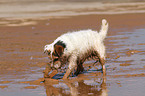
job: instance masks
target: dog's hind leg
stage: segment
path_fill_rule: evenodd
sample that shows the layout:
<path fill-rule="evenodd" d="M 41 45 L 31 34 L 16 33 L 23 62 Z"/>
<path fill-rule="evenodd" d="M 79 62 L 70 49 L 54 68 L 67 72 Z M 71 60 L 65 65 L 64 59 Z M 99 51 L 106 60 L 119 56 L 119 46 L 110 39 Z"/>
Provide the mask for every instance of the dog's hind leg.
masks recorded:
<path fill-rule="evenodd" d="M 75 73 L 75 75 L 78 75 L 81 70 L 82 73 L 84 69 L 82 63 L 81 63 L 77 65 L 77 69 Z"/>
<path fill-rule="evenodd" d="M 105 77 L 106 73 L 105 62 L 104 58 L 99 57 L 99 61 L 102 67 L 103 74 Z"/>
<path fill-rule="evenodd" d="M 102 67 L 103 75 L 106 75 L 105 60 L 105 46 L 102 44 L 100 44 L 98 51 L 97 49 L 97 54 L 99 59 L 99 63 L 100 63 Z"/>

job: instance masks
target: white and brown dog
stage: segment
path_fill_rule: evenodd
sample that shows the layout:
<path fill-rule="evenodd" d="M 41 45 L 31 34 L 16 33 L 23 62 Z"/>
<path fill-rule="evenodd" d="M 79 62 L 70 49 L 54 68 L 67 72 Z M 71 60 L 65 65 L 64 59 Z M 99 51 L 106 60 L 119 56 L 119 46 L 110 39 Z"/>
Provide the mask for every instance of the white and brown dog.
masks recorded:
<path fill-rule="evenodd" d="M 98 57 L 100 63 L 102 66 L 104 76 L 106 73 L 105 64 L 104 66 L 105 60 L 105 47 L 103 43 L 103 41 L 105 38 L 107 34 L 108 28 L 108 24 L 106 20 L 104 19 L 103 18 L 102 23 L 101 29 L 99 32 L 95 31 L 88 29 L 90 30 L 83 30 L 75 32 L 67 33 L 62 35 L 55 40 L 52 44 L 46 45 L 45 44 L 44 51 L 49 53 L 47 54 L 49 55 L 51 60 L 53 61 L 51 67 L 58 69 L 59 68 L 67 61 L 69 63 L 68 68 L 64 76 L 63 75 L 63 79 L 67 79 L 72 71 L 73 71 L 76 66 L 77 68 L 76 74 L 77 74 L 81 71 L 83 71 L 83 67 L 82 65 L 85 60 L 90 57 L 94 57 L 94 56 Z"/>

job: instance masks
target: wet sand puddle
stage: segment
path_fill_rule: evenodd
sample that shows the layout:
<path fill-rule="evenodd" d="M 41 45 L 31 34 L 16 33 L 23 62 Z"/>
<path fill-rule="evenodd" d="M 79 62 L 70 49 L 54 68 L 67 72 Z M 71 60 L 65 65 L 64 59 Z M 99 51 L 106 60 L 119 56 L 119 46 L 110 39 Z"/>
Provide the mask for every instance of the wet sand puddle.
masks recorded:
<path fill-rule="evenodd" d="M 109 65 L 108 70 L 108 81 L 112 81 L 108 84 L 112 85 L 108 87 L 109 92 L 107 93 L 111 96 L 135 96 L 139 95 L 143 96 L 143 91 L 145 87 L 144 84 L 145 86 L 144 78 L 145 80 L 145 64 L 144 60 L 145 50 L 144 51 L 145 46 L 145 42 L 144 37 L 145 33 L 145 29 L 135 29 L 135 30 L 127 32 L 118 32 L 120 33 L 114 36 L 109 36 L 108 39 L 111 38 L 113 39 L 108 41 L 110 42 L 109 44 L 107 47 L 108 49 L 108 54 L 111 55 L 107 60 L 107 65 Z M 122 94 L 117 94 L 120 92 Z M 112 44 L 110 44 L 110 43 L 114 43 Z M 110 48 L 108 47 L 111 46 Z M 115 83 L 116 81 L 116 85 Z"/>
<path fill-rule="evenodd" d="M 2 81 L 0 83 L 0 92 L 1 96 L 27 96 L 25 95 L 32 96 L 65 96 L 71 96 L 69 95 L 76 96 L 81 96 L 79 95 L 88 96 L 88 95 L 95 96 L 93 95 L 102 96 L 108 96 L 106 95 L 113 96 L 134 96 L 138 95 L 143 96 L 145 86 L 144 88 L 145 82 L 144 83 L 145 75 L 145 57 L 144 59 L 145 52 L 144 47 L 145 49 L 145 42 L 144 37 L 145 33 L 145 29 L 135 29 L 135 30 L 128 32 L 119 32 L 115 35 L 108 36 L 105 42 L 106 47 L 107 51 L 107 61 L 106 59 L 107 77 L 103 77 L 99 69 L 101 68 L 101 67 L 97 65 L 98 70 L 94 67 L 82 73 L 76 77 L 70 77 L 70 81 L 63 81 L 60 79 L 56 79 L 59 78 L 64 75 L 61 73 L 57 74 L 54 78 L 55 79 L 46 79 L 46 83 L 40 82 L 42 80 L 37 78 L 43 78 L 42 70 L 43 72 L 44 68 L 38 68 L 32 67 L 31 72 L 32 73 L 26 73 L 22 76 L 18 74 L 14 75 L 10 75 L 5 76 L 8 78 L 5 78 L 1 76 Z M 84 65 L 86 70 L 94 61 L 87 61 Z M 43 57 L 45 58 L 36 58 L 34 59 L 39 59 L 46 60 L 47 58 Z M 33 57 L 29 58 L 32 59 Z"/>

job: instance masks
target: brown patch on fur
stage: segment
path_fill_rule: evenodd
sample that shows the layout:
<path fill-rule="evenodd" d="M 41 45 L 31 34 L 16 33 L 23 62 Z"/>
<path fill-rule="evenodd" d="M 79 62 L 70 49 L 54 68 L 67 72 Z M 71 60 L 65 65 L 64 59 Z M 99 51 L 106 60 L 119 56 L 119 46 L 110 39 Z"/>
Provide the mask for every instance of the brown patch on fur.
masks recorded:
<path fill-rule="evenodd" d="M 58 41 L 54 46 L 54 51 L 52 55 L 53 59 L 60 57 L 61 57 L 64 51 L 64 48 L 66 48 L 65 42 L 64 44 L 62 41 Z"/>
<path fill-rule="evenodd" d="M 54 48 L 54 54 L 55 54 L 59 57 L 63 54 L 64 48 L 63 46 L 59 45 L 55 45 Z"/>

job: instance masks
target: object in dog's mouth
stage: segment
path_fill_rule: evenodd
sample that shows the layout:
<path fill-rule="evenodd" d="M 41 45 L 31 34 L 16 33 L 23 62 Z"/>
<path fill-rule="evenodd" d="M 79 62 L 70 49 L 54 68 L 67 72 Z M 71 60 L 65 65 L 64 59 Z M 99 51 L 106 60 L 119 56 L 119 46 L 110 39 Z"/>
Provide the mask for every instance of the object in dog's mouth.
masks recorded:
<path fill-rule="evenodd" d="M 50 61 L 47 65 L 44 71 L 43 70 L 44 76 L 44 78 L 51 78 L 55 76 L 58 72 L 57 69 L 53 69 L 53 70 L 50 74 L 48 73 L 52 70 L 51 63 L 53 62 Z"/>
<path fill-rule="evenodd" d="M 54 69 L 60 69 L 61 67 L 61 62 L 59 61 L 54 61 L 52 65 L 51 63 L 51 68 Z"/>

